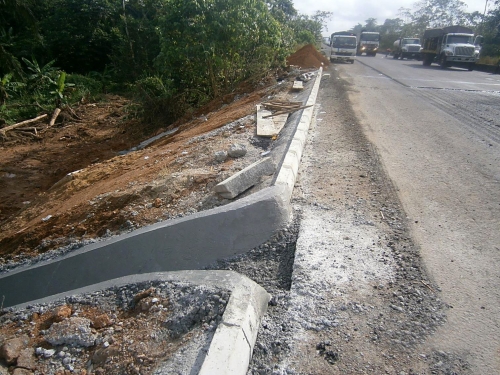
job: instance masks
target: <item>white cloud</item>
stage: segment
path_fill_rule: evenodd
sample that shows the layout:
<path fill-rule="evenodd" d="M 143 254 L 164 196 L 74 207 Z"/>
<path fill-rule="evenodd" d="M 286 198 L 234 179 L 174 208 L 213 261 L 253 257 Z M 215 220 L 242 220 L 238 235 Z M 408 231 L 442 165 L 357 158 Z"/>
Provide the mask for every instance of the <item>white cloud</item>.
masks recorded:
<path fill-rule="evenodd" d="M 398 18 L 399 9 L 403 7 L 412 9 L 417 0 L 398 0 L 400 1 L 388 0 L 350 0 L 337 1 L 333 0 L 294 0 L 293 2 L 295 7 L 300 14 L 313 15 L 317 10 L 333 12 L 333 18 L 327 23 L 328 31 L 322 32 L 326 36 L 336 31 L 348 30 L 359 23 L 364 24 L 368 18 L 375 18 L 379 24 L 383 24 L 386 19 Z M 478 11 L 482 14 L 487 0 L 462 0 L 467 6 L 467 11 L 470 12 Z M 493 0 L 487 1 L 490 7 Z"/>

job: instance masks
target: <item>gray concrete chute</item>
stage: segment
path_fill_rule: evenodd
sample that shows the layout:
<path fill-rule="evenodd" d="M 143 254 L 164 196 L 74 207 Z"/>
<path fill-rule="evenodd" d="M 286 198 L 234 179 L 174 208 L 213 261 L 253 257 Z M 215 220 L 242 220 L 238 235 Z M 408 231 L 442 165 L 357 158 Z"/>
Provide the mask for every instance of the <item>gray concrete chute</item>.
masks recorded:
<path fill-rule="evenodd" d="M 90 245 L 58 259 L 28 267 L 18 269 L 0 276 L 0 295 L 4 296 L 4 306 L 8 307 L 32 300 L 120 277 L 151 272 L 201 269 L 222 258 L 245 252 L 271 237 L 273 233 L 287 222 L 290 216 L 288 202 L 283 201 L 283 188 L 274 185 L 235 202 L 210 210 L 179 219 L 158 223 L 112 239 Z"/>
<path fill-rule="evenodd" d="M 243 253 L 259 245 L 267 240 L 290 220 L 290 200 L 313 111 L 313 106 L 302 111 L 296 124 L 284 133 L 289 141 L 277 148 L 277 152 L 283 156 L 273 185 L 229 204 L 182 218 L 158 223 L 108 240 L 92 244 L 59 258 L 31 266 L 21 267 L 0 276 L 0 293 L 5 308 L 48 296 L 71 291 L 86 286 L 125 276 L 154 272 L 202 269 L 220 259 Z M 314 105 L 319 87 L 322 69 L 320 69 L 313 84 L 309 85 L 310 94 L 304 93 L 308 105 Z"/>

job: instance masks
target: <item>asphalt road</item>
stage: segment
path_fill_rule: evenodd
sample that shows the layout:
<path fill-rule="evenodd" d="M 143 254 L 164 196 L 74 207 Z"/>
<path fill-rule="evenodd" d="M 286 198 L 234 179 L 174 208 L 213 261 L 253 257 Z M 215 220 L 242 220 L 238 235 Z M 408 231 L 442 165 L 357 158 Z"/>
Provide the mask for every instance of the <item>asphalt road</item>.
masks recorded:
<path fill-rule="evenodd" d="M 500 82 L 500 76 L 455 68 L 443 70 L 437 66 L 425 67 L 418 61 L 395 60 L 378 55 L 377 57 L 358 57 L 356 64 L 335 66 L 341 77 L 351 83 L 349 98 L 364 132 L 377 151 L 384 169 L 395 187 L 404 210 L 409 219 L 412 238 L 419 248 L 426 269 L 432 282 L 439 287 L 441 299 L 451 307 L 447 313 L 447 323 L 443 325 L 423 345 L 458 353 L 470 363 L 473 374 L 487 374 L 500 373 Z"/>

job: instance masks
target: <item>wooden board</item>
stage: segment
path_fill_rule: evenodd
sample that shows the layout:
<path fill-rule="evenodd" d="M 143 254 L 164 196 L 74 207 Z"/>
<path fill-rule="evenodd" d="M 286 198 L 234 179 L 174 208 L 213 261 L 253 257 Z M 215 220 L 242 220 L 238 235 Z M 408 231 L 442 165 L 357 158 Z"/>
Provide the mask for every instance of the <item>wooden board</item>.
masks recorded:
<path fill-rule="evenodd" d="M 305 87 L 303 87 L 303 82 L 301 81 L 294 81 L 292 88 L 294 90 L 301 90 Z"/>
<path fill-rule="evenodd" d="M 261 105 L 257 105 L 257 136 L 272 137 L 278 135 L 281 130 L 284 126 L 288 118 L 288 114 L 284 114 L 263 119 L 265 118 L 262 117 L 272 115 L 272 112 L 261 107 Z"/>

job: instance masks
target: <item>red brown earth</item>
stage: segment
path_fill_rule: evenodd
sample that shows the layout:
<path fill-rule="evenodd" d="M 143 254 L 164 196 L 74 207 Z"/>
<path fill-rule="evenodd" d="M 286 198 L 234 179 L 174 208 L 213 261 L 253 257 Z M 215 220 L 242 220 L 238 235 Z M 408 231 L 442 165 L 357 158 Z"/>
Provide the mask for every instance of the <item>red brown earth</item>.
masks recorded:
<path fill-rule="evenodd" d="M 214 152 L 225 149 L 231 144 L 255 138 L 255 120 L 248 119 L 232 130 L 213 135 L 201 141 L 193 141 L 198 137 L 246 116 L 255 114 L 255 105 L 270 97 L 286 98 L 295 76 L 282 74 L 286 83 L 277 83 L 275 74 L 252 84 L 247 82 L 230 94 L 215 100 L 192 115 L 166 128 L 147 133 L 148 125 L 130 117 L 128 110 L 131 102 L 123 97 L 108 95 L 102 102 L 82 104 L 73 108 L 74 113 L 64 112 L 54 126 L 50 127 L 45 123 L 30 124 L 42 128 L 35 137 L 28 137 L 11 129 L 0 141 L 0 264 L 19 261 L 74 242 L 118 233 L 147 225 L 162 220 L 223 204 L 211 191 L 213 186 L 243 167 L 230 158 L 221 164 L 214 162 Z M 306 46 L 288 58 L 290 64 L 306 66 L 320 66 L 322 56 L 311 46 Z M 176 132 L 155 142 L 144 149 L 119 156 L 119 151 L 128 150 L 156 134 L 176 128 Z"/>

